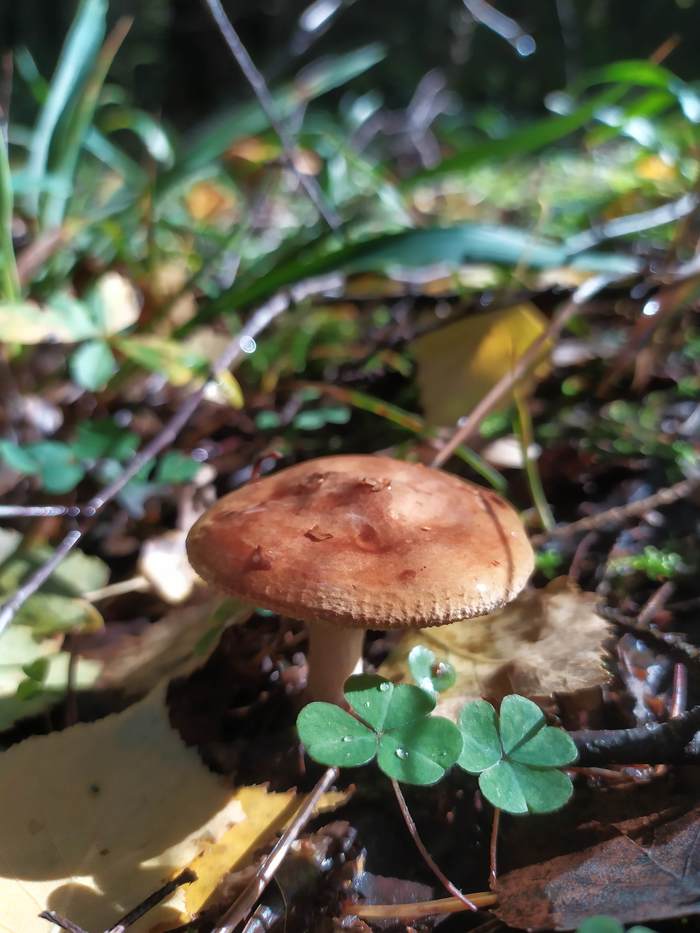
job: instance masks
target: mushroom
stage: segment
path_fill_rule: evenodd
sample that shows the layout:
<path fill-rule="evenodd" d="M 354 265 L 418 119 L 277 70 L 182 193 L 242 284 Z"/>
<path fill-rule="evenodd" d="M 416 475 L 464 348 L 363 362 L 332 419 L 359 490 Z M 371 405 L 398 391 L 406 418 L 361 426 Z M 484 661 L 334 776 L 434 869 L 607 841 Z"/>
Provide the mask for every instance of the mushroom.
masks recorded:
<path fill-rule="evenodd" d="M 349 675 L 361 671 L 364 630 L 435 626 L 489 613 L 513 599 L 524 586 L 533 569 L 533 553 L 520 520 L 512 507 L 494 492 L 430 467 L 372 455 L 337 455 L 310 460 L 255 481 L 223 497 L 199 518 L 188 534 L 187 551 L 192 566 L 208 582 L 243 600 L 306 622 L 309 633 L 307 697 L 343 704 L 343 683 Z"/>

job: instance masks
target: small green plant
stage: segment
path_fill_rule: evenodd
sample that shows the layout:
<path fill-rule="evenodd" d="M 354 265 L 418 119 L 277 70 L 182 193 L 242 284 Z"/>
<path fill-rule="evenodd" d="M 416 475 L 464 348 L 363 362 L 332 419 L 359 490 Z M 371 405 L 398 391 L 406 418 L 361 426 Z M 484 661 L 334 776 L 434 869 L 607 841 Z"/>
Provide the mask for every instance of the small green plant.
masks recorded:
<path fill-rule="evenodd" d="M 298 733 L 310 756 L 321 764 L 345 767 L 365 765 L 376 757 L 378 766 L 389 777 L 408 784 L 427 785 L 436 783 L 457 760 L 462 749 L 462 740 L 459 730 L 451 721 L 431 714 L 435 706 L 435 696 L 417 686 L 405 684 L 396 684 L 376 675 L 355 675 L 346 680 L 344 692 L 348 703 L 359 719 L 334 704 L 313 701 L 301 711 L 297 720 Z"/>
<path fill-rule="evenodd" d="M 492 805 L 513 814 L 552 812 L 564 806 L 572 795 L 573 787 L 568 776 L 559 769 L 573 762 L 577 756 L 576 746 L 564 730 L 546 725 L 544 714 L 533 701 L 518 695 L 509 695 L 502 700 L 499 716 L 491 704 L 483 700 L 472 701 L 462 709 L 459 721 L 464 746 L 457 762 L 465 771 L 479 776 L 479 788 Z"/>
<path fill-rule="evenodd" d="M 345 682 L 344 695 L 354 715 L 329 702 L 312 702 L 301 711 L 297 720 L 298 733 L 310 757 L 325 766 L 354 767 L 367 764 L 376 758 L 379 768 L 391 779 L 415 785 L 434 785 L 454 763 L 479 778 L 480 791 L 493 806 L 513 814 L 544 813 L 559 809 L 570 799 L 573 788 L 569 777 L 559 769 L 576 760 L 577 748 L 564 730 L 546 725 L 544 714 L 534 702 L 514 694 L 502 700 L 500 718 L 492 705 L 481 699 L 467 704 L 461 712 L 458 726 L 443 717 L 433 715 L 437 694 L 454 684 L 454 670 L 421 645 L 409 654 L 409 668 L 418 685 L 396 684 L 377 675 L 354 675 Z"/>

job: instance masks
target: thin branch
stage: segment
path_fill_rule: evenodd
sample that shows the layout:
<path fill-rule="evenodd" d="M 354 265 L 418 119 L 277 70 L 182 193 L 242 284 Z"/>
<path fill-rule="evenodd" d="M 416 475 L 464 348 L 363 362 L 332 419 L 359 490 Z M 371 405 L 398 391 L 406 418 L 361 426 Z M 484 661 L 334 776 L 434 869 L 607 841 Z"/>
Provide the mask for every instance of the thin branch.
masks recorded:
<path fill-rule="evenodd" d="M 62 916 L 54 911 L 47 910 L 42 912 L 38 915 L 40 919 L 44 919 L 53 924 L 70 933 L 89 933 L 87 931 Z"/>
<path fill-rule="evenodd" d="M 342 912 L 345 916 L 351 915 L 366 920 L 393 920 L 408 921 L 461 912 L 467 909 L 462 899 L 455 897 L 448 897 L 429 901 L 400 904 L 374 904 L 360 905 L 348 902 L 343 905 Z M 496 895 L 490 892 L 477 892 L 469 895 L 469 899 L 480 909 L 492 906 L 498 901 Z"/>
<path fill-rule="evenodd" d="M 175 878 L 169 881 L 121 918 L 116 924 L 109 928 L 105 933 L 125 933 L 128 927 L 135 923 L 178 888 L 186 884 L 190 884 L 198 878 L 195 872 L 190 869 L 185 869 Z"/>
<path fill-rule="evenodd" d="M 648 639 L 671 652 L 676 652 L 680 654 L 687 660 L 697 665 L 700 661 L 700 648 L 685 639 L 679 632 L 665 631 L 649 622 L 643 623 L 637 618 L 626 615 L 615 608 L 602 603 L 596 606 L 596 611 L 601 617 L 634 633 L 644 639 Z"/>
<path fill-rule="evenodd" d="M 588 532 L 623 523 L 630 518 L 641 516 L 654 509 L 670 505 L 683 498 L 687 497 L 696 487 L 700 486 L 700 475 L 679 482 L 669 487 L 666 487 L 647 497 L 592 515 L 532 537 L 532 544 L 538 545 L 552 538 L 568 537 L 581 532 Z"/>
<path fill-rule="evenodd" d="M 118 477 L 89 500 L 80 510 L 84 520 L 79 529 L 72 530 L 65 535 L 50 558 L 34 572 L 0 608 L 0 634 L 7 627 L 28 598 L 35 593 L 79 542 L 88 528 L 107 503 L 113 499 L 144 466 L 175 440 L 180 431 L 197 409 L 206 393 L 206 384 L 186 397 L 179 408 L 158 434 L 135 455 Z M 229 344 L 211 368 L 214 376 L 235 367 L 246 355 L 255 351 L 255 338 L 280 314 L 287 308 L 288 303 L 277 296 L 256 311 L 244 327 Z"/>
<path fill-rule="evenodd" d="M 582 306 L 609 284 L 615 281 L 614 277 L 600 275 L 592 278 L 583 283 L 555 315 L 544 333 L 534 341 L 509 372 L 505 374 L 481 400 L 435 456 L 431 464 L 435 467 L 442 466 L 460 445 L 464 444 L 476 431 L 483 420 L 492 410 L 538 362 L 544 349 L 548 343 L 557 339 L 569 320 L 577 314 Z"/>
<path fill-rule="evenodd" d="M 700 751 L 693 740 L 700 729 L 700 706 L 696 706 L 685 713 L 665 723 L 654 723 L 628 729 L 610 730 L 582 730 L 569 733 L 579 751 L 579 763 L 584 765 L 645 763 L 650 764 L 663 764 L 700 761 Z"/>
<path fill-rule="evenodd" d="M 685 217 L 694 212 L 700 203 L 700 198 L 695 194 L 686 194 L 677 200 L 649 210 L 616 218 L 573 236 L 566 241 L 565 246 L 568 258 L 610 239 L 641 232 L 668 224 Z"/>
<path fill-rule="evenodd" d="M 38 506 L 0 505 L 0 519 L 7 518 L 44 517 L 59 517 L 63 516 L 75 518 L 79 516 L 81 511 L 79 506 L 50 505 Z"/>
<path fill-rule="evenodd" d="M 479 908 L 456 887 L 438 866 L 428 851 L 419 834 L 400 787 L 396 780 L 392 779 L 391 784 L 404 820 L 415 845 L 427 866 L 448 892 L 462 903 L 464 907 L 472 911 L 478 911 Z"/>
<path fill-rule="evenodd" d="M 330 229 L 334 231 L 339 229 L 341 221 L 331 206 L 327 204 L 320 188 L 313 177 L 301 173 L 295 163 L 294 153 L 295 143 L 281 122 L 276 118 L 274 101 L 263 76 L 255 65 L 231 22 L 228 18 L 219 0 L 203 0 L 228 47 L 253 91 L 272 128 L 281 142 L 284 154 L 284 160 L 296 178 L 300 186 Z"/>
<path fill-rule="evenodd" d="M 250 914 L 256 903 L 271 881 L 287 854 L 290 847 L 312 815 L 321 797 L 336 780 L 339 773 L 338 768 L 332 767 L 326 770 L 304 802 L 287 828 L 269 854 L 260 865 L 254 877 L 223 916 L 212 933 L 232 933 L 239 924 Z"/>

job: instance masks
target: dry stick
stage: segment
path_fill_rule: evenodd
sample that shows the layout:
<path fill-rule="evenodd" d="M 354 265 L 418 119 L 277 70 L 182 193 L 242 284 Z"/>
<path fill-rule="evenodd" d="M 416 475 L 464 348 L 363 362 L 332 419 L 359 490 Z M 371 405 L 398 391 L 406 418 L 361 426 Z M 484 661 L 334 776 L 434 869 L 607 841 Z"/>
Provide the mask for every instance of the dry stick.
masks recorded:
<path fill-rule="evenodd" d="M 121 918 L 117 923 L 108 929 L 105 933 L 124 933 L 128 927 L 135 923 L 148 912 L 161 902 L 180 886 L 191 883 L 197 879 L 195 872 L 190 869 L 186 869 L 175 878 L 169 881 Z"/>
<path fill-rule="evenodd" d="M 100 512 L 145 465 L 175 440 L 180 431 L 197 409 L 205 394 L 206 385 L 185 397 L 181 406 L 158 434 L 135 455 L 117 478 L 94 496 L 80 509 L 85 521 L 81 527 L 67 533 L 49 559 L 34 572 L 0 608 L 0 634 L 7 627 L 26 600 L 36 592 L 78 543 L 91 523 Z M 211 368 L 215 376 L 233 367 L 255 348 L 255 337 L 288 307 L 287 302 L 279 295 L 257 309 L 243 329 L 230 343 Z"/>
<path fill-rule="evenodd" d="M 40 919 L 44 919 L 53 924 L 70 933 L 89 933 L 86 930 L 55 912 L 53 911 L 47 910 L 42 912 L 38 915 Z"/>
<path fill-rule="evenodd" d="M 669 712 L 670 719 L 675 719 L 680 717 L 686 709 L 687 701 L 688 676 L 687 667 L 678 661 L 674 666 L 672 693 L 672 700 Z"/>
<path fill-rule="evenodd" d="M 579 764 L 584 765 L 612 764 L 664 764 L 700 760 L 700 749 L 695 748 L 694 737 L 700 730 L 700 706 L 696 706 L 681 715 L 664 723 L 656 723 L 628 729 L 606 730 L 580 730 L 569 733 L 579 752 Z"/>
<path fill-rule="evenodd" d="M 352 915 L 364 920 L 401 920 L 406 921 L 415 920 L 437 915 L 453 914 L 467 909 L 461 899 L 456 897 L 450 897 L 435 900 L 402 904 L 375 904 L 359 905 L 347 902 L 343 907 L 342 912 L 345 916 Z M 470 900 L 480 909 L 492 906 L 498 901 L 496 895 L 490 892 L 478 892 L 469 895 Z"/>
<path fill-rule="evenodd" d="M 284 153 L 284 160 L 295 176 L 300 186 L 330 229 L 334 231 L 339 229 L 341 222 L 334 210 L 328 205 L 315 179 L 300 172 L 295 163 L 294 154 L 295 144 L 285 128 L 276 117 L 274 101 L 263 76 L 255 65 L 232 24 L 228 18 L 219 0 L 203 0 L 228 47 L 253 91 L 272 128 L 281 142 Z"/>
<path fill-rule="evenodd" d="M 545 332 L 531 344 L 527 351 L 520 357 L 511 370 L 503 376 L 481 400 L 435 456 L 431 464 L 435 467 L 442 466 L 460 445 L 466 442 L 475 432 L 483 420 L 503 398 L 530 370 L 538 361 L 545 345 L 549 342 L 555 340 L 572 317 L 577 313 L 583 305 L 609 284 L 617 280 L 613 277 L 600 275 L 589 279 L 576 290 L 569 301 L 556 313 Z"/>
<path fill-rule="evenodd" d="M 678 632 L 665 631 L 650 623 L 640 624 L 637 618 L 628 616 L 613 607 L 601 603 L 596 606 L 595 611 L 603 618 L 639 635 L 642 639 L 647 638 L 658 644 L 665 649 L 682 654 L 684 658 L 696 665 L 700 662 L 700 647 L 689 642 Z"/>
<path fill-rule="evenodd" d="M 240 894 L 211 933 L 232 933 L 235 929 L 252 911 L 257 901 L 270 883 L 292 844 L 312 815 L 321 797 L 339 776 L 339 768 L 331 767 L 326 770 L 306 799 L 290 824 L 258 869 L 253 879 Z"/>
<path fill-rule="evenodd" d="M 654 509 L 672 504 L 690 494 L 696 487 L 700 486 L 700 476 L 695 476 L 659 490 L 655 493 L 642 499 L 631 502 L 623 506 L 615 507 L 600 513 L 584 518 L 554 529 L 544 534 L 539 534 L 530 538 L 533 544 L 538 545 L 552 538 L 567 537 L 583 531 L 589 531 L 601 529 L 609 525 L 621 524 L 629 518 L 636 517 Z"/>
<path fill-rule="evenodd" d="M 440 869 L 431 856 L 418 833 L 417 828 L 409 810 L 402 792 L 398 783 L 395 779 L 391 779 L 391 784 L 404 820 L 415 845 L 429 869 L 451 895 L 459 900 L 468 910 L 477 911 L 478 907 L 461 892 Z"/>
<path fill-rule="evenodd" d="M 0 519 L 4 518 L 45 517 L 58 517 L 62 516 L 71 517 L 78 517 L 81 511 L 80 507 L 76 506 L 53 505 L 35 506 L 0 505 Z"/>

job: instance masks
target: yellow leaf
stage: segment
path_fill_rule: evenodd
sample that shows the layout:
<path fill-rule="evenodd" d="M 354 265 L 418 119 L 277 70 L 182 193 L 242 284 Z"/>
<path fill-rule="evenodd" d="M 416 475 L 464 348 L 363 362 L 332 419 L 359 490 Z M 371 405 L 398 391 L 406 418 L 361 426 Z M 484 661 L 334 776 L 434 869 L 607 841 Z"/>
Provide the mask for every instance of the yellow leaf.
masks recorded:
<path fill-rule="evenodd" d="M 498 311 L 473 315 L 420 337 L 412 343 L 418 366 L 418 381 L 422 403 L 428 422 L 434 425 L 451 424 L 469 412 L 498 381 L 508 372 L 534 341 L 546 330 L 547 320 L 533 304 L 526 303 Z M 542 360 L 532 375 L 520 383 L 520 391 L 528 391 L 536 379 L 546 374 L 548 367 L 545 358 L 550 349 L 543 347 Z M 512 399 L 508 397 L 503 404 L 509 404 Z"/>
<path fill-rule="evenodd" d="M 596 596 L 592 593 L 582 593 L 564 577 L 551 581 L 544 589 L 527 591 L 501 610 L 486 616 L 434 628 L 407 632 L 379 672 L 385 677 L 409 679 L 406 656 L 415 645 L 422 644 L 430 648 L 439 660 L 446 660 L 456 668 L 456 684 L 439 699 L 438 707 L 442 713 L 455 718 L 465 701 L 483 697 L 496 701 L 510 693 L 518 693 L 544 702 L 553 695 L 577 694 L 599 687 L 610 678 L 603 663 L 604 645 L 610 634 L 610 627 L 595 611 Z"/>
<path fill-rule="evenodd" d="M 166 339 L 150 335 L 142 335 L 116 339 L 115 343 L 119 350 L 130 359 L 147 369 L 163 374 L 173 386 L 180 386 L 198 382 L 198 371 L 202 369 L 205 363 L 201 356 L 194 353 L 187 347 Z"/>
<path fill-rule="evenodd" d="M 216 383 L 227 403 L 236 410 L 242 409 L 245 403 L 241 386 L 237 379 L 228 371 L 222 371 L 216 377 Z"/>
<path fill-rule="evenodd" d="M 198 221 L 212 220 L 231 213 L 236 204 L 236 200 L 230 190 L 209 180 L 203 180 L 195 183 L 185 196 L 185 203 L 188 211 L 193 219 Z"/>

